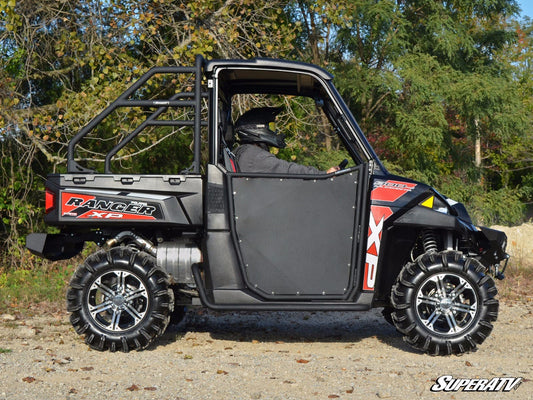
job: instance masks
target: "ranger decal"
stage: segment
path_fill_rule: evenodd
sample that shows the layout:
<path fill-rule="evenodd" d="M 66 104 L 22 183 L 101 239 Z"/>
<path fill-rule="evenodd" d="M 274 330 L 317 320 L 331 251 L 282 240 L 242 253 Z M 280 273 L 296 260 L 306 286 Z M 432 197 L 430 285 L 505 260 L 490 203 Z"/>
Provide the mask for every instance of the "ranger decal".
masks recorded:
<path fill-rule="evenodd" d="M 161 213 L 158 205 L 140 201 L 127 200 L 119 201 L 115 198 L 111 199 L 89 195 L 85 195 L 76 193 L 61 193 L 61 215 L 65 217 L 73 217 L 79 219 L 115 219 L 138 220 L 155 220 Z"/>

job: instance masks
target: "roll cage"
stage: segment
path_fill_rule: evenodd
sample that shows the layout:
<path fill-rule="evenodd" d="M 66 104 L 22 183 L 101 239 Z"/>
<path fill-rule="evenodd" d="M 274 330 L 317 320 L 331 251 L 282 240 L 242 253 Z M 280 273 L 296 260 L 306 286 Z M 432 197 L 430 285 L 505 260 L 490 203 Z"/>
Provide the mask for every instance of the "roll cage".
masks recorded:
<path fill-rule="evenodd" d="M 215 60 L 207 61 L 201 56 L 196 56 L 195 67 L 154 67 L 144 74 L 112 103 L 75 135 L 69 143 L 67 153 L 67 173 L 95 173 L 95 171 L 81 166 L 76 157 L 76 148 L 82 139 L 88 135 L 117 109 L 131 107 L 141 107 L 146 113 L 143 121 L 114 145 L 105 155 L 104 174 L 112 174 L 111 162 L 114 156 L 147 128 L 155 126 L 193 127 L 193 165 L 182 173 L 200 174 L 202 157 L 201 132 L 203 128 L 209 127 L 209 163 L 217 163 L 220 155 L 220 144 L 227 127 L 231 122 L 231 97 L 237 94 L 273 94 L 312 97 L 323 109 L 334 129 L 357 164 L 371 163 L 374 171 L 386 171 L 337 91 L 332 82 L 332 75 L 317 66 L 299 62 L 259 58 L 248 60 Z M 192 75 L 192 91 L 166 91 L 173 94 L 162 98 L 140 99 L 143 89 L 154 76 L 167 75 L 187 75 Z M 164 119 L 163 117 L 169 108 L 188 108 L 193 110 L 194 117 L 190 119 Z M 204 120 L 206 103 L 208 119 Z M 219 105 L 210 107 L 209 103 Z"/>
<path fill-rule="evenodd" d="M 316 66 L 299 62 L 257 58 L 252 60 L 215 60 L 207 62 L 206 69 L 209 85 L 212 90 L 212 99 L 218 103 L 218 107 L 211 107 L 210 121 L 220 129 L 212 130 L 210 150 L 211 155 L 210 162 L 215 164 L 220 153 L 219 145 L 225 138 L 227 128 L 231 123 L 231 98 L 238 94 L 269 94 L 293 96 L 302 96 L 314 99 L 317 105 L 322 108 L 330 123 L 357 165 L 364 163 L 373 163 L 374 168 L 386 172 L 384 167 L 364 136 L 360 128 L 351 113 L 346 106 L 332 82 L 332 75 L 326 71 Z"/>

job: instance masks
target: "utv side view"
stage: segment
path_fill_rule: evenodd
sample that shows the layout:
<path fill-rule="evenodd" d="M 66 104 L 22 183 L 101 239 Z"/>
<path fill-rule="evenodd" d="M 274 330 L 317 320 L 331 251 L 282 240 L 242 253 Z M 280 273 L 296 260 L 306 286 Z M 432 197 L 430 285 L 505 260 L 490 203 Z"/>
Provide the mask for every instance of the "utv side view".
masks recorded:
<path fill-rule="evenodd" d="M 214 310 L 363 311 L 378 307 L 412 347 L 429 354 L 443 355 L 473 351 L 490 335 L 498 313 L 497 291 L 493 277 L 502 279 L 507 260 L 505 233 L 474 225 L 463 205 L 443 196 L 428 185 L 388 174 L 324 69 L 304 63 L 271 59 L 233 60 L 205 60 L 198 55 L 194 67 L 155 67 L 141 77 L 69 142 L 67 173 L 49 175 L 46 181 L 46 223 L 60 229 L 58 234 L 34 233 L 27 236 L 27 249 L 49 260 L 68 259 L 82 252 L 85 242 L 94 242 L 102 248 L 89 256 L 71 278 L 66 301 L 72 325 L 90 347 L 100 350 L 123 351 L 145 348 L 165 331 L 171 317 L 179 321 L 186 307 L 204 306 Z M 321 114 L 349 160 L 336 173 L 316 175 L 248 173 L 240 171 L 233 159 L 234 136 L 231 122 L 240 99 L 252 95 L 264 99 L 310 102 Z M 192 136 L 192 166 L 176 173 L 125 172 L 120 166 L 128 146 L 136 146 L 147 130 L 160 128 L 170 132 L 189 130 Z M 102 171 L 80 165 L 86 139 L 107 146 Z M 111 128 L 121 124 L 117 115 L 135 114 L 137 125 L 124 127 L 120 134 Z"/>

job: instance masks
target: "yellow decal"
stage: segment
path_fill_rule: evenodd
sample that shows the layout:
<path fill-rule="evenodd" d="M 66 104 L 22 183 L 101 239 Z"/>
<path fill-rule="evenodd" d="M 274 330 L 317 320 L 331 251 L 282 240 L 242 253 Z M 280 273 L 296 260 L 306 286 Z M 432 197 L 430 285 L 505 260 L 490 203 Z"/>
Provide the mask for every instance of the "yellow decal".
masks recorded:
<path fill-rule="evenodd" d="M 432 196 L 430 197 L 421 203 L 419 204 L 421 205 L 429 208 L 433 208 L 434 198 L 434 196 Z"/>

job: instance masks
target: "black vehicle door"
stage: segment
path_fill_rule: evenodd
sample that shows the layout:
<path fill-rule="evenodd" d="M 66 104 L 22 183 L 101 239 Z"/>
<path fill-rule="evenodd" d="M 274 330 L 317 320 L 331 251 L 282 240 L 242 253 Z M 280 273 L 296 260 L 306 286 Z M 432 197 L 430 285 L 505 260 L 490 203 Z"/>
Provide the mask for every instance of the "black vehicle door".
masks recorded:
<path fill-rule="evenodd" d="M 228 174 L 232 234 L 245 282 L 250 289 L 268 299 L 347 299 L 359 280 L 356 273 L 362 251 L 357 241 L 362 212 L 368 164 L 362 164 L 336 175 L 303 175 Z"/>

